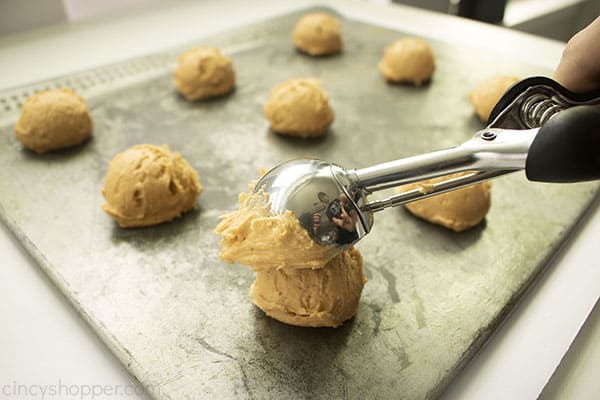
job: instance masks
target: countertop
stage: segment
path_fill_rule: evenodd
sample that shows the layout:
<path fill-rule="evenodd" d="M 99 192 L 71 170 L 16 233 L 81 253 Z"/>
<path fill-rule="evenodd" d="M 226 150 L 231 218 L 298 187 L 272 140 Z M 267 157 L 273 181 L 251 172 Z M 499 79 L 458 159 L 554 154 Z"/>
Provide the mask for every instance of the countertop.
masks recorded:
<path fill-rule="evenodd" d="M 566 353 L 564 364 L 577 358 L 577 352 L 599 355 L 600 344 L 597 335 L 586 333 L 585 345 L 572 344 L 586 321 L 588 326 L 597 327 L 598 311 L 588 319 L 600 294 L 600 252 L 596 238 L 600 237 L 600 216 L 596 202 L 573 235 L 489 343 L 449 387 L 445 398 L 537 398 L 554 373 L 555 377 L 543 395 L 549 397 L 558 396 L 555 381 L 566 377 L 555 371 Z M 22 398 L 25 389 L 32 398 L 42 398 L 44 385 L 52 385 L 64 395 L 53 398 L 90 398 L 95 393 L 110 398 L 146 398 L 134 380 L 50 282 L 4 225 L 0 225 L 0 258 L 2 262 L 0 285 L 4 301 L 0 303 L 0 315 L 4 329 L 0 330 L 0 348 L 3 355 L 0 365 L 0 389 L 4 398 Z M 164 49 L 223 31 L 307 6 L 313 2 L 287 1 L 255 1 L 250 8 L 244 1 L 233 0 L 225 2 L 202 2 L 180 1 L 148 7 L 142 11 L 130 11 L 75 23 L 57 25 L 39 30 L 17 34 L 0 39 L 0 90 Z M 471 21 L 401 6 L 383 6 L 351 1 L 325 1 L 317 3 L 328 5 L 349 17 L 415 33 L 421 36 L 496 52 L 500 57 L 507 57 L 550 69 L 558 63 L 565 44 Z M 600 357 L 587 357 L 572 390 L 578 398 L 589 398 L 600 390 L 590 371 Z M 44 398 L 52 398 L 49 390 Z"/>

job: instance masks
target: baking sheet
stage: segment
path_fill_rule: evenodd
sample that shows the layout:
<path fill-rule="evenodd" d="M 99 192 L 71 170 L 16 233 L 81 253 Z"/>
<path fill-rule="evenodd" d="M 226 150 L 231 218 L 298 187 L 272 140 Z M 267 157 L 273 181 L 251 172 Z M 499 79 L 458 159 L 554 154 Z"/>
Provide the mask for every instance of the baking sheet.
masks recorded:
<path fill-rule="evenodd" d="M 316 157 L 354 168 L 456 145 L 482 127 L 469 105 L 466 92 L 481 79 L 497 72 L 525 76 L 549 72 L 432 41 L 438 64 L 432 84 L 421 88 L 386 84 L 375 67 L 385 46 L 404 33 L 343 19 L 345 50 L 340 56 L 314 59 L 295 52 L 289 34 L 300 12 L 197 42 L 223 47 L 232 57 L 239 81 L 232 95 L 201 103 L 188 104 L 174 92 L 169 70 L 177 54 L 188 46 L 110 67 L 122 74 L 97 70 L 38 84 L 56 86 L 68 81 L 87 97 L 95 123 L 94 139 L 74 149 L 40 157 L 24 150 L 13 140 L 12 127 L 16 112 L 5 105 L 18 103 L 33 87 L 2 92 L 5 121 L 0 133 L 0 215 L 85 318 L 152 395 L 160 399 L 233 398 L 435 398 L 458 370 L 482 345 L 569 232 L 597 192 L 597 184 L 553 185 L 528 183 L 520 173 L 494 180 L 492 208 L 483 226 L 458 235 L 415 219 L 401 209 L 378 212 L 373 231 L 357 245 L 364 257 L 368 278 L 357 317 L 338 329 L 310 329 L 287 326 L 270 319 L 252 305 L 248 293 L 254 274 L 244 267 L 226 265 L 218 260 L 218 238 L 212 232 L 220 215 L 237 207 L 237 196 L 258 173 L 258 169 L 298 156 Z M 198 201 L 198 210 L 168 225 L 124 231 L 100 210 L 102 179 L 113 154 L 138 143 L 170 144 L 198 170 L 205 190 Z M 319 76 L 330 95 L 337 119 L 327 137 L 314 141 L 293 140 L 272 134 L 261 112 L 271 86 L 290 77 Z"/>

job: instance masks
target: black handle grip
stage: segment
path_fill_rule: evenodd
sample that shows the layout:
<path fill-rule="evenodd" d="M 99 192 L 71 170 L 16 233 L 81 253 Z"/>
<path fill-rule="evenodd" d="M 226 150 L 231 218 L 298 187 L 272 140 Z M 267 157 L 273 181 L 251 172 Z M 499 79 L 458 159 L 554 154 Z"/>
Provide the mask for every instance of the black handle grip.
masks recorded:
<path fill-rule="evenodd" d="M 594 180 L 600 179 L 600 110 L 595 106 L 576 106 L 560 112 L 541 127 L 528 151 L 525 170 L 527 178 L 532 181 L 563 183 Z"/>

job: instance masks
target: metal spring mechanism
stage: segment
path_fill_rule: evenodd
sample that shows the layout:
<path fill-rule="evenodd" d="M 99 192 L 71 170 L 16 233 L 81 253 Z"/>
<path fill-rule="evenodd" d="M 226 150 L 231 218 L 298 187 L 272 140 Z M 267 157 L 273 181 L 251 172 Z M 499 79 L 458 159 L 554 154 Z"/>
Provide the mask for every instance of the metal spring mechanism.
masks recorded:
<path fill-rule="evenodd" d="M 524 100 L 521 105 L 519 112 L 520 120 L 529 128 L 535 128 L 539 127 L 549 120 L 553 116 L 570 105 L 558 96 L 550 96 L 540 93 L 536 93 Z"/>

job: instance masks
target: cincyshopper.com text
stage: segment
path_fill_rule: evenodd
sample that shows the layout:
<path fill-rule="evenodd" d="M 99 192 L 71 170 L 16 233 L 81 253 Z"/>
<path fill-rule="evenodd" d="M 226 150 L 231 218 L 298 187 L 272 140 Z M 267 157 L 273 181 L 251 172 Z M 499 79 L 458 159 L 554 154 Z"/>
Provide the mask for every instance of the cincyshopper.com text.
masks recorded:
<path fill-rule="evenodd" d="M 20 400 L 33 399 L 37 400 L 56 399 L 65 399 L 69 400 L 73 399 L 86 400 L 113 398 L 117 399 L 141 395 L 145 393 L 157 394 L 157 392 L 151 388 L 145 388 L 140 384 L 132 384 L 128 385 L 120 384 L 70 384 L 58 379 L 57 382 L 48 384 L 31 384 L 14 381 L 10 383 L 0 383 L 0 399 L 11 399 Z"/>

